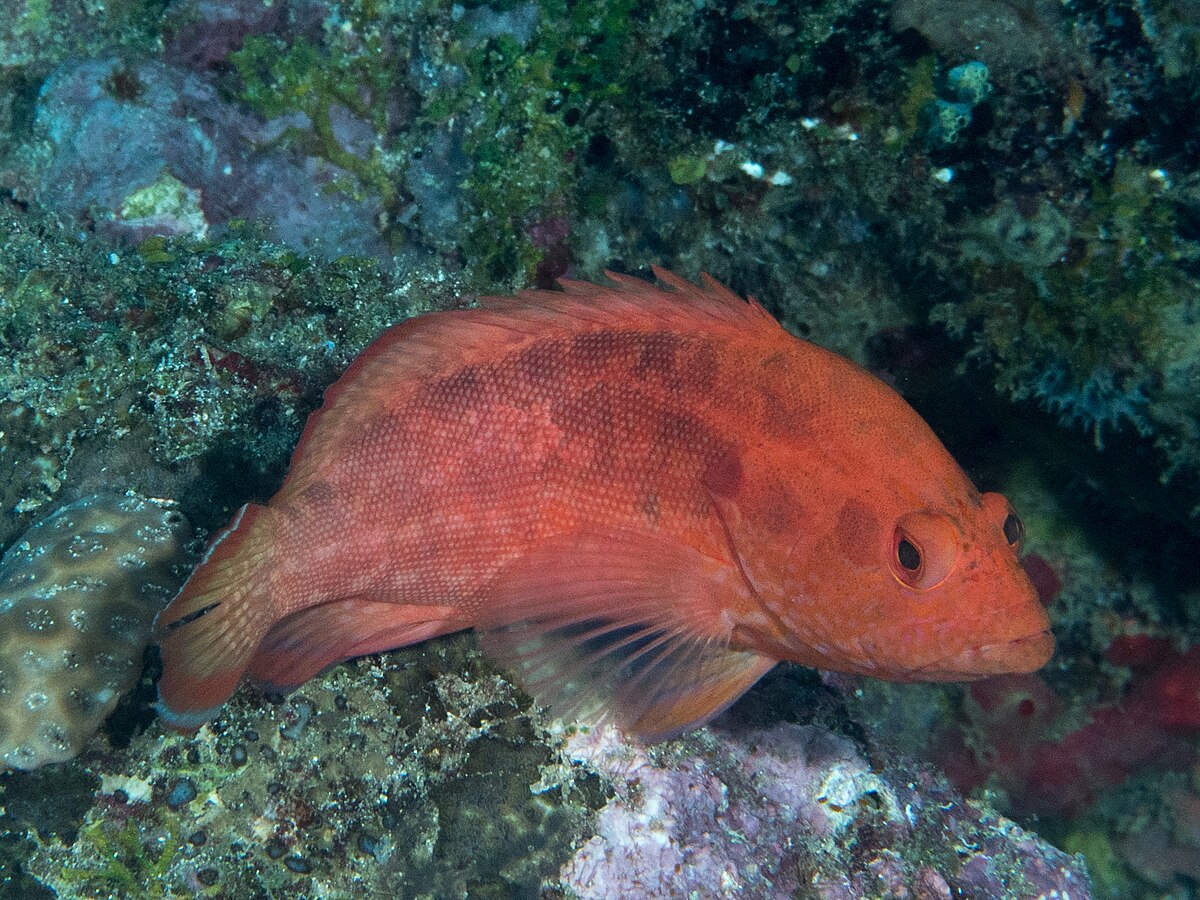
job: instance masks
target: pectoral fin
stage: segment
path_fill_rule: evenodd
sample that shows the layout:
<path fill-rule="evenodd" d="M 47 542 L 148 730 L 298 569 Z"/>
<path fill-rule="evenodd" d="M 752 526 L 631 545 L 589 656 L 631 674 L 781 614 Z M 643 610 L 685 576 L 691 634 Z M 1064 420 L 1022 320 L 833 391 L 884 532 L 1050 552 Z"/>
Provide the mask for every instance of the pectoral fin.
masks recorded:
<path fill-rule="evenodd" d="M 732 703 L 778 661 L 768 656 L 729 646 L 731 614 L 746 587 L 734 565 L 705 555 L 675 539 L 653 533 L 612 529 L 592 529 L 558 537 L 505 569 L 492 590 L 480 624 L 485 652 L 514 671 L 525 688 L 558 714 L 610 717 L 624 728 L 649 740 L 659 740 L 709 720 Z"/>

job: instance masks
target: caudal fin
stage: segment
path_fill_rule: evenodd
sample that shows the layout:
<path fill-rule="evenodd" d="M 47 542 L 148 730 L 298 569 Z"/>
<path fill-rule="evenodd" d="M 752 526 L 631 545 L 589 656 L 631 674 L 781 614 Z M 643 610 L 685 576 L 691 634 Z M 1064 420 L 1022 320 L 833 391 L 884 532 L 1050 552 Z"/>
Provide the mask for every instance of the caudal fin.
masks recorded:
<path fill-rule="evenodd" d="M 163 674 L 159 684 L 158 712 L 171 727 L 187 730 L 197 728 L 215 715 L 234 690 L 261 640 L 276 619 L 269 584 L 277 514 L 263 506 L 248 504 L 240 510 L 226 529 L 213 541 L 205 557 L 172 602 L 156 617 L 155 634 L 161 648 Z"/>

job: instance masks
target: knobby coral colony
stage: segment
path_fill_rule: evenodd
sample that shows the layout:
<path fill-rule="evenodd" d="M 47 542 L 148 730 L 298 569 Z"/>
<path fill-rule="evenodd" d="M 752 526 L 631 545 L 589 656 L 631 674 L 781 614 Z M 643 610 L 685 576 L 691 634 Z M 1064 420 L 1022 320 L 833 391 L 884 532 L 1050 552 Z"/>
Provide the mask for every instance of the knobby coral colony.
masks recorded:
<path fill-rule="evenodd" d="M 32 527 L 13 544 L 0 561 L 0 760 L 5 766 L 29 769 L 75 757 L 137 678 L 153 619 L 181 584 L 188 561 L 189 525 L 173 504 L 129 494 L 87 497 L 64 507 Z"/>

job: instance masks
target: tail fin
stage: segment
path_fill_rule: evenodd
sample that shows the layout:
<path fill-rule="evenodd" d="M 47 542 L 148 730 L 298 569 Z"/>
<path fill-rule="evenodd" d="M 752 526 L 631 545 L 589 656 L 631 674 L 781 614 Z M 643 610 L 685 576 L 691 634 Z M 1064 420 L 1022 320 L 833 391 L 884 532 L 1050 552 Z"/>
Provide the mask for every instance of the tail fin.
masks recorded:
<path fill-rule="evenodd" d="M 155 633 L 162 650 L 163 674 L 159 684 L 158 711 L 169 726 L 184 730 L 196 729 L 215 715 L 235 689 L 254 652 L 276 618 L 269 582 L 277 514 L 265 507 L 247 503 L 210 546 L 204 558 L 172 602 L 156 617 Z"/>

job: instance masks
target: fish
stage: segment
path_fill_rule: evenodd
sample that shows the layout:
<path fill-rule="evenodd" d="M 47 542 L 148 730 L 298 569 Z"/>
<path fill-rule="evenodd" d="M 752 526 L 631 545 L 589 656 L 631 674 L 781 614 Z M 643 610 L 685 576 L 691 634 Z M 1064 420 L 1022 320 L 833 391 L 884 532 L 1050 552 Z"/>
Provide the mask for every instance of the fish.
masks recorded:
<path fill-rule="evenodd" d="M 1055 647 L 1046 612 L 1019 561 L 1025 529 L 1011 504 L 999 493 L 980 493 L 916 411 L 892 387 L 848 359 L 791 335 L 757 301 L 742 298 L 706 275 L 699 285 L 655 267 L 657 283 L 610 272 L 604 285 L 563 279 L 560 290 L 529 290 L 468 308 L 420 315 L 390 327 L 357 357 L 309 418 L 279 491 L 264 505 L 247 503 L 213 539 L 199 565 L 155 623 L 163 664 L 157 708 L 167 725 L 193 730 L 215 715 L 245 677 L 274 692 L 291 690 L 338 662 L 467 629 L 478 631 L 484 652 L 554 714 L 606 720 L 647 741 L 661 740 L 711 720 L 781 661 L 894 681 L 962 681 L 1039 669 Z"/>

